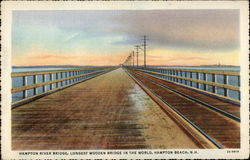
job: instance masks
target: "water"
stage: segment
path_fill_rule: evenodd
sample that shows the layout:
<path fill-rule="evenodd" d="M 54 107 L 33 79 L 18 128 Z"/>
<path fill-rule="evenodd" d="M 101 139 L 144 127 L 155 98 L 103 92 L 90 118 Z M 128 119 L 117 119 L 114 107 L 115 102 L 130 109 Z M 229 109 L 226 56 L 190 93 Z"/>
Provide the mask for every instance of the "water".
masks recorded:
<path fill-rule="evenodd" d="M 205 70 L 218 70 L 233 71 L 240 71 L 240 67 L 234 66 L 236 67 L 221 67 L 211 66 L 205 67 L 201 66 L 200 68 L 200 66 L 196 66 L 192 67 L 191 65 L 191 67 L 181 66 L 151 66 L 154 68 L 167 68 L 172 69 L 170 68 L 185 69 L 190 69 Z"/>
<path fill-rule="evenodd" d="M 76 69 L 80 67 L 49 67 L 47 68 L 41 67 L 35 67 L 37 68 L 31 67 L 21 67 L 15 68 L 17 67 L 12 67 L 12 73 L 22 72 L 26 72 L 43 71 L 59 70 Z M 148 67 L 159 68 L 172 68 L 189 69 L 194 69 L 211 70 L 218 70 L 235 71 L 240 71 L 240 67 L 212 67 L 214 66 L 208 67 L 201 67 L 197 66 L 193 67 L 177 66 L 150 66 Z M 83 67 L 81 67 L 81 68 L 85 68 Z M 87 69 L 87 66 L 86 67 Z"/>
<path fill-rule="evenodd" d="M 60 70 L 66 70 L 70 69 L 68 70 L 73 69 L 77 69 L 75 68 L 57 68 L 59 67 L 55 68 L 43 68 L 45 67 L 38 68 L 28 67 L 24 67 L 16 68 L 12 67 L 12 73 L 25 72 L 30 72 L 41 71 L 45 71 Z"/>

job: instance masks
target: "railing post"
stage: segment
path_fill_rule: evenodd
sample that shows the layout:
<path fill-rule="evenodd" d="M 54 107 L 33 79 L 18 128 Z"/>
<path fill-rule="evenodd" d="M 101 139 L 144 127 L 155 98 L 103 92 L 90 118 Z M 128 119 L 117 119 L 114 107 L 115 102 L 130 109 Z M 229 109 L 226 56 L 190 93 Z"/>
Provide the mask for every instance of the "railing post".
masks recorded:
<path fill-rule="evenodd" d="M 33 84 L 36 84 L 37 82 L 37 76 L 35 75 L 33 75 Z M 34 95 L 38 94 L 37 93 L 37 88 L 35 86 L 34 91 Z"/>
<path fill-rule="evenodd" d="M 68 72 L 68 77 L 71 77 L 71 71 Z M 71 84 L 71 79 L 68 80 L 69 84 Z"/>
<path fill-rule="evenodd" d="M 191 80 L 190 82 L 190 86 L 193 87 L 192 85 L 193 83 L 192 79 L 193 75 L 192 77 L 192 72 L 190 72 L 190 76 Z"/>
<path fill-rule="evenodd" d="M 196 79 L 199 80 L 199 74 L 200 73 L 196 72 Z M 199 83 L 197 81 L 196 88 L 199 88 Z"/>
<path fill-rule="evenodd" d="M 76 83 L 78 81 L 78 77 L 76 77 L 75 80 Z M 78 75 L 78 71 L 76 71 L 76 75 Z"/>
<path fill-rule="evenodd" d="M 226 86 L 228 83 L 228 76 L 227 75 L 223 75 L 223 78 L 224 82 L 223 82 Z M 224 96 L 226 96 L 227 98 L 228 94 L 228 89 L 226 88 L 224 88 Z"/>
<path fill-rule="evenodd" d="M 27 76 L 23 76 L 23 86 L 26 86 L 27 84 Z M 27 90 L 23 90 L 23 97 L 24 99 L 28 97 L 27 92 Z"/>
<path fill-rule="evenodd" d="M 240 76 L 237 76 L 238 80 L 238 85 L 240 88 L 241 83 L 240 82 Z M 237 99 L 241 100 L 241 92 L 239 91 L 238 90 L 239 94 L 239 98 Z"/>
<path fill-rule="evenodd" d="M 76 71 L 74 71 L 74 76 L 76 76 Z M 76 78 L 74 78 L 74 82 L 76 82 Z"/>
<path fill-rule="evenodd" d="M 71 75 L 71 71 L 68 72 L 68 76 L 70 79 Z M 69 84 L 71 84 L 71 79 L 68 80 Z"/>
<path fill-rule="evenodd" d="M 54 74 L 56 75 L 56 80 L 58 80 L 58 75 L 59 73 Z M 58 88 L 58 83 L 60 82 L 56 82 L 56 88 Z"/>
<path fill-rule="evenodd" d="M 206 73 L 203 73 L 204 77 L 203 80 L 206 81 L 207 81 L 207 77 Z M 204 90 L 208 91 L 207 90 L 207 85 L 206 84 L 202 84 L 204 85 Z"/>
<path fill-rule="evenodd" d="M 178 76 L 183 77 L 183 71 L 180 71 L 180 75 Z M 182 85 L 183 83 L 183 79 L 181 77 L 180 82 Z"/>
<path fill-rule="evenodd" d="M 61 80 L 63 77 L 63 72 L 60 72 L 61 76 Z M 61 86 L 63 86 L 63 81 L 61 81 Z"/>
<path fill-rule="evenodd" d="M 46 78 L 46 75 L 44 74 L 42 74 L 42 82 L 45 82 Z M 46 90 L 46 86 L 44 85 L 42 87 L 44 93 Z"/>
<path fill-rule="evenodd" d="M 50 73 L 50 81 L 52 81 L 53 80 L 52 73 Z M 51 82 L 50 86 L 50 90 L 54 89 L 53 88 L 52 85 L 53 85 Z"/>
<path fill-rule="evenodd" d="M 238 82 L 238 86 L 240 86 L 240 76 L 237 76 Z"/>
<path fill-rule="evenodd" d="M 75 79 L 77 83 L 78 80 L 78 77 Z M 76 75 L 78 75 L 78 71 L 76 71 Z"/>
<path fill-rule="evenodd" d="M 212 74 L 212 82 L 215 83 L 216 75 L 217 74 Z M 215 93 L 215 87 L 216 86 L 212 85 L 212 92 Z"/>
<path fill-rule="evenodd" d="M 163 71 L 164 70 L 160 69 L 161 75 L 162 80 L 163 78 L 163 74 L 162 76 Z"/>
<path fill-rule="evenodd" d="M 65 72 L 65 78 L 69 77 L 68 76 L 68 72 Z M 68 80 L 66 80 L 65 83 L 66 86 L 68 84 Z"/>
<path fill-rule="evenodd" d="M 71 70 L 70 75 L 71 78 L 73 76 L 73 72 Z M 70 79 L 70 83 L 73 83 L 73 79 Z"/>

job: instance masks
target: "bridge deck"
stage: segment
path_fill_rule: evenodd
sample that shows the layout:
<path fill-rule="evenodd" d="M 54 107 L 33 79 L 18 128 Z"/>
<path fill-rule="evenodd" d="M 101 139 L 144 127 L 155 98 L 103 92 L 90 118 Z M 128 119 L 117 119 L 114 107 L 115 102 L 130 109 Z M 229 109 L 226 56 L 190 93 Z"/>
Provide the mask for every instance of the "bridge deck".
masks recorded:
<path fill-rule="evenodd" d="M 166 115 L 149 97 L 121 68 L 82 83 L 78 84 L 24 105 L 16 108 L 12 110 L 12 148 L 20 150 L 31 149 L 124 149 L 147 148 L 199 148 L 173 120 Z"/>
<path fill-rule="evenodd" d="M 180 86 L 175 84 L 164 81 L 153 77 L 143 73 L 135 72 L 131 72 L 136 79 L 140 81 L 143 85 L 149 89 L 163 100 L 168 103 L 168 106 L 170 106 L 179 112 L 179 113 L 193 123 L 196 127 L 200 129 L 213 139 L 217 144 L 218 147 L 225 148 L 240 148 L 240 122 L 232 117 L 240 115 L 240 107 L 205 95 Z M 198 103 L 192 99 L 194 97 L 201 101 L 202 103 Z M 203 103 L 208 104 L 216 109 L 212 109 Z M 217 109 L 222 109 L 223 112 L 219 112 Z M 186 93 L 184 97 L 183 93 Z M 226 114 L 224 111 L 228 111 Z"/>

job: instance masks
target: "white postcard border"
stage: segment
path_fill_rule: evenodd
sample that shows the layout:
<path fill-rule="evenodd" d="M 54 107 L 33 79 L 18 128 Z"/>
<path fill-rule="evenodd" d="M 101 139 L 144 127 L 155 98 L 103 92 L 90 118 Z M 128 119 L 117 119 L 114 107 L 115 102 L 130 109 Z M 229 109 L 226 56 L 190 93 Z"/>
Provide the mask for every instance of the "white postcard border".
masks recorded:
<path fill-rule="evenodd" d="M 1 109 L 2 113 L 1 118 L 2 122 L 1 131 L 1 141 L 2 155 L 4 159 L 65 159 L 84 159 L 88 158 L 95 159 L 107 158 L 118 159 L 124 158 L 122 159 L 163 158 L 223 158 L 230 159 L 247 158 L 249 155 L 249 88 L 248 80 L 249 81 L 248 57 L 249 47 L 248 42 L 249 38 L 248 27 L 249 29 L 248 10 L 248 1 L 204 1 L 171 1 L 149 2 L 151 1 L 121 2 L 103 2 L 97 1 L 93 2 L 65 1 L 56 2 L 50 1 L 3 1 L 1 9 L 2 13 L 1 17 L 2 21 L 1 32 L 2 41 L 1 42 L 2 46 L 1 59 L 1 70 L 2 74 L 1 79 L 1 94 L 2 98 L 1 105 Z M 11 148 L 11 106 L 11 73 L 11 16 L 12 11 L 17 10 L 111 10 L 109 9 L 130 10 L 176 9 L 240 9 L 240 42 L 241 46 L 240 53 L 241 75 L 241 149 L 179 149 L 157 150 L 150 150 L 146 149 L 140 150 L 45 150 L 29 151 L 33 154 L 43 152 L 52 152 L 68 153 L 69 155 L 20 155 L 20 153 L 25 151 L 12 151 Z M 110 155 L 106 154 L 110 151 L 118 151 L 125 152 L 121 155 L 111 154 Z M 88 154 L 93 151 L 107 153 L 104 155 L 90 155 Z M 155 151 L 168 151 L 174 153 L 158 154 L 150 154 Z M 71 155 L 69 154 L 75 152 L 88 152 L 87 155 Z M 145 151 L 145 154 L 139 154 L 139 151 Z M 197 154 L 190 154 L 190 151 L 197 152 Z"/>

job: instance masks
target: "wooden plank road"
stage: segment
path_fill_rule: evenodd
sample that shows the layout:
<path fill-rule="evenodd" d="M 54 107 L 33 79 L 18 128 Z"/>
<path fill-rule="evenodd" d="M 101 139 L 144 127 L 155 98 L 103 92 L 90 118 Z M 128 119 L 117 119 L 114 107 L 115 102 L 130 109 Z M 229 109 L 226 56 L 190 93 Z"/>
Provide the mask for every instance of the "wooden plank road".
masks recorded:
<path fill-rule="evenodd" d="M 82 83 L 73 86 L 57 92 L 16 108 L 12 110 L 12 149 L 17 150 L 57 149 L 139 149 L 152 148 L 156 149 L 167 148 L 199 148 L 193 140 L 185 134 L 185 133 L 171 118 L 167 116 L 153 100 L 121 69 L 118 69 Z"/>

